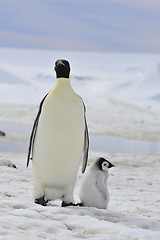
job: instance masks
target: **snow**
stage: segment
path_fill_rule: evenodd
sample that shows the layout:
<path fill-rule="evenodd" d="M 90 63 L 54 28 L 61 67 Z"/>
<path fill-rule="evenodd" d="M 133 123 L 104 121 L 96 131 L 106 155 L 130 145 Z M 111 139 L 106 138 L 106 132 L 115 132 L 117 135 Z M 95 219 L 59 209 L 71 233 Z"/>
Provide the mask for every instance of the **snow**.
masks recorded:
<path fill-rule="evenodd" d="M 52 201 L 45 207 L 34 204 L 32 196 L 33 185 L 32 170 L 32 164 L 26 169 L 26 162 L 27 146 L 32 125 L 40 102 L 44 95 L 51 89 L 55 82 L 55 75 L 52 70 L 54 62 L 59 58 L 67 58 L 71 63 L 71 80 L 73 88 L 84 99 L 87 110 L 87 118 L 90 134 L 128 138 L 137 140 L 154 141 L 160 142 L 160 106 L 159 102 L 160 76 L 159 66 L 160 56 L 148 54 L 119 54 L 49 51 L 14 49 L 0 49 L 0 84 L 1 88 L 0 101 L 0 130 L 5 132 L 7 136 L 0 136 L 0 240 L 39 239 L 55 240 L 66 239 L 103 239 L 122 240 L 126 239 L 135 240 L 160 240 L 160 195 L 159 191 L 160 181 L 159 175 L 160 169 L 160 154 L 155 152 L 148 154 L 130 154 L 126 143 L 126 153 L 108 151 L 99 152 L 98 148 L 89 152 L 89 166 L 97 157 L 105 157 L 116 166 L 110 170 L 108 183 L 110 198 L 109 205 L 107 210 L 83 207 L 72 207 L 62 208 L 60 201 Z M 74 195 L 75 201 L 79 202 L 78 194 L 83 175 L 79 172 Z"/>
<path fill-rule="evenodd" d="M 0 159 L 10 159 L 17 167 L 17 169 L 4 166 L 0 166 L 1 175 L 0 176 L 1 185 L 0 202 L 0 239 L 7 240 L 14 240 L 34 238 L 35 240 L 40 239 L 113 239 L 143 239 L 158 240 L 160 237 L 160 205 L 159 186 L 160 182 L 159 175 L 160 167 L 159 162 L 160 158 L 159 155 L 134 155 L 115 153 L 106 153 L 107 157 L 113 162 L 116 167 L 110 170 L 109 184 L 110 200 L 108 210 L 104 210 L 100 209 L 83 207 L 73 207 L 61 208 L 58 201 L 49 203 L 47 207 L 40 206 L 33 203 L 32 194 L 32 188 L 33 184 L 32 177 L 32 167 L 25 168 L 26 158 L 26 154 L 4 153 L 0 153 Z M 83 176 L 79 172 L 75 193 L 75 198 L 78 203 L 79 198 L 78 195 L 79 186 Z M 103 154 L 99 152 L 90 152 L 90 163 L 97 157 Z"/>
<path fill-rule="evenodd" d="M 10 160 L 6 159 L 1 159 L 0 162 L 0 166 L 6 166 L 16 168 L 16 167 Z"/>

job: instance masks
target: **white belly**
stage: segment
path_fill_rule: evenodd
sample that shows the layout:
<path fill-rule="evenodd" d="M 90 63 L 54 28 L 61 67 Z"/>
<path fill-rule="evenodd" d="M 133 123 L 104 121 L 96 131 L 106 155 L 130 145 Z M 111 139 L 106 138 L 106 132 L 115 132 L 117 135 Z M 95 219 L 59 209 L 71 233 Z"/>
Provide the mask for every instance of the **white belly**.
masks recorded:
<path fill-rule="evenodd" d="M 101 209 L 106 209 L 108 205 L 109 197 L 109 193 L 106 185 L 107 200 L 106 198 L 105 200 L 103 193 L 98 189 L 96 185 L 97 179 L 95 175 L 96 174 L 88 173 L 84 178 L 81 185 L 80 192 L 79 196 L 81 201 L 84 205 L 84 206 L 100 208 Z"/>
<path fill-rule="evenodd" d="M 75 181 L 77 174 L 80 161 L 81 160 L 84 142 L 84 130 L 85 126 L 84 119 L 84 109 L 83 104 L 81 100 L 76 94 L 72 94 L 70 98 L 64 96 L 64 99 L 60 98 L 53 94 L 49 94 L 45 100 L 40 117 L 37 131 L 34 146 L 33 156 L 34 172 L 35 177 L 42 183 L 44 187 L 53 188 L 65 187 L 67 185 Z"/>

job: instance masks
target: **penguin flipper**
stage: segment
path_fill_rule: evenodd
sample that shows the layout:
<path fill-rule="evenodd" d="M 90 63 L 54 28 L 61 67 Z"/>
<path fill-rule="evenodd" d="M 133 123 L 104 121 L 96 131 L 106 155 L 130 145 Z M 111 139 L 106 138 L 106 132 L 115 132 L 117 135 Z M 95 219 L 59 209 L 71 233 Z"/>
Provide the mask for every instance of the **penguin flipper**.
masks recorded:
<path fill-rule="evenodd" d="M 40 104 L 38 112 L 35 120 L 33 126 L 32 131 L 30 136 L 29 145 L 27 159 L 27 167 L 28 167 L 30 159 L 32 159 L 31 154 L 33 154 L 34 142 L 35 138 L 38 125 L 39 119 L 41 112 L 43 103 L 48 94 L 42 99 L 42 100 Z"/>
<path fill-rule="evenodd" d="M 103 197 L 106 201 L 107 197 L 107 185 L 104 184 L 104 180 L 102 176 L 99 176 L 96 182 L 96 186 L 99 191 L 100 191 L 103 196 Z"/>
<path fill-rule="evenodd" d="M 86 168 L 88 159 L 89 143 L 89 139 L 88 128 L 86 118 L 86 109 L 84 104 L 83 102 L 84 108 L 84 112 L 85 126 L 84 141 L 83 156 L 83 162 L 82 169 L 82 173 L 84 173 Z"/>

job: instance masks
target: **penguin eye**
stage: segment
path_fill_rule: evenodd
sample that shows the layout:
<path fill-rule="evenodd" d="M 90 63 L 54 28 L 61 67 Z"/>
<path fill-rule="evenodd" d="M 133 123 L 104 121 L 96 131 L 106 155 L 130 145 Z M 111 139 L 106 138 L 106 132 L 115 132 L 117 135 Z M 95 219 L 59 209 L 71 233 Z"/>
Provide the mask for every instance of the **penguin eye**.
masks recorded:
<path fill-rule="evenodd" d="M 102 165 L 102 169 L 105 170 L 108 168 L 108 163 L 107 162 L 103 162 Z"/>

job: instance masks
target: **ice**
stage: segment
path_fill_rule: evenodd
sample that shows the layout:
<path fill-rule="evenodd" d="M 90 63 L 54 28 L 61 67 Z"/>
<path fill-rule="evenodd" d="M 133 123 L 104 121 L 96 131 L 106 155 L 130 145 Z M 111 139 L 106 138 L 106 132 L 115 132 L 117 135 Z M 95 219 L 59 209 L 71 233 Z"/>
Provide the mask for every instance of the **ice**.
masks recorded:
<path fill-rule="evenodd" d="M 62 56 L 70 61 L 71 65 L 71 81 L 74 89 L 84 100 L 86 104 L 97 105 L 100 100 L 104 107 L 108 98 L 138 106 L 144 108 L 149 108 L 157 112 L 160 108 L 159 101 L 159 95 L 160 83 L 159 79 L 160 75 L 159 68 L 160 55 L 142 54 L 117 54 L 70 52 L 28 50 L 4 49 L 0 49 L 1 55 L 0 74 L 1 88 L 0 103 L 22 105 L 30 105 L 34 106 L 38 105 L 41 100 L 51 89 L 55 83 L 55 74 L 53 70 L 54 63 L 56 59 Z M 96 97 L 97 103 L 93 102 Z"/>
<path fill-rule="evenodd" d="M 0 162 L 0 166 L 6 166 L 16 168 L 16 167 L 10 160 L 6 159 L 1 159 Z"/>
<path fill-rule="evenodd" d="M 5 84 L 3 83 L 12 84 L 26 84 L 23 80 L 9 73 L 2 70 L 0 70 L 0 84 Z"/>
<path fill-rule="evenodd" d="M 83 99 L 86 105 L 90 133 L 124 137 L 126 138 L 143 139 L 155 141 L 160 140 L 160 117 L 159 112 L 160 108 L 159 99 L 160 80 L 159 66 L 160 56 L 156 54 L 116 54 L 84 52 L 69 52 L 16 49 L 0 49 L 0 70 L 0 79 L 3 72 L 12 79 L 13 75 L 16 83 L 12 84 L 8 81 L 1 83 L 0 106 L 1 112 L 0 121 L 10 121 L 24 124 L 25 123 L 31 125 L 36 115 L 38 106 L 43 97 L 51 90 L 55 83 L 55 74 L 53 71 L 54 62 L 59 58 L 65 58 L 69 60 L 71 64 L 71 83 L 74 89 Z M 18 117 L 21 113 L 21 118 Z"/>
<path fill-rule="evenodd" d="M 1 90 L 0 103 L 6 103 L 32 105 L 38 104 L 40 100 L 53 86 L 55 82 L 55 74 L 53 70 L 55 60 L 62 57 L 68 59 L 71 64 L 71 80 L 73 88 L 85 99 L 90 99 L 95 97 L 100 98 L 104 98 L 108 97 L 140 106 L 146 106 L 145 101 L 149 101 L 151 108 L 155 102 L 153 97 L 160 93 L 158 90 L 160 86 L 159 75 L 160 75 L 159 66 L 160 56 L 157 54 L 115 54 L 84 52 L 69 52 L 33 50 L 4 49 L 0 49 L 0 61 L 0 72 Z"/>
<path fill-rule="evenodd" d="M 30 131 L 37 112 L 40 101 L 53 86 L 55 82 L 55 74 L 53 70 L 54 62 L 59 58 L 64 58 L 69 60 L 71 64 L 71 82 L 74 89 L 85 101 L 87 112 L 87 119 L 90 133 L 127 138 L 155 141 L 160 141 L 159 88 L 160 90 L 159 71 L 160 56 L 156 54 L 117 54 L 82 52 L 69 52 L 16 49 L 0 49 L 0 85 L 1 89 L 0 100 L 0 130 L 5 132 L 7 136 L 0 136 L 1 147 L 14 142 L 12 153 L 3 148 L 0 154 L 0 240 L 40 239 L 55 240 L 90 239 L 135 240 L 160 240 L 160 196 L 159 192 L 160 180 L 159 176 L 160 168 L 160 155 L 155 153 L 145 155 L 129 154 L 126 147 L 126 153 L 116 152 L 107 152 L 89 151 L 89 165 L 97 158 L 103 156 L 114 164 L 115 168 L 111 170 L 108 184 L 110 196 L 108 210 L 83 207 L 74 207 L 60 208 L 60 201 L 52 201 L 45 207 L 34 204 L 32 196 L 33 187 L 32 164 L 26 169 L 26 160 L 27 148 L 25 153 L 20 143 L 28 144 Z M 79 172 L 74 195 L 75 201 L 79 202 L 78 192 L 83 175 Z M 12 166 L 16 165 L 17 169 Z"/>
<path fill-rule="evenodd" d="M 87 238 L 96 239 L 122 239 L 157 240 L 160 236 L 160 221 L 159 217 L 160 213 L 159 206 L 160 202 L 159 189 L 159 174 L 160 168 L 158 155 L 139 155 L 106 153 L 107 157 L 114 163 L 115 168 L 110 171 L 109 186 L 110 196 L 109 209 L 105 210 L 83 207 L 73 207 L 61 208 L 59 202 L 50 202 L 47 207 L 34 204 L 32 197 L 32 189 L 33 185 L 32 178 L 32 169 L 30 165 L 29 169 L 25 169 L 26 158 L 26 154 L 5 153 L 1 154 L 0 159 L 4 158 L 9 159 L 17 166 L 17 169 L 4 167 L 0 166 L 0 180 L 1 184 L 0 203 L 0 239 L 6 240 L 10 239 L 14 240 L 31 238 L 36 239 L 83 239 Z M 78 192 L 82 177 L 82 173 L 79 173 L 75 192 L 75 198 L 78 202 Z M 90 163 L 97 157 L 103 153 L 97 152 L 90 152 Z"/>
<path fill-rule="evenodd" d="M 142 77 L 131 82 L 132 81 L 122 83 L 118 83 L 120 84 L 110 92 L 113 94 L 114 98 L 121 100 L 125 102 L 129 102 L 135 105 L 141 106 L 145 106 L 150 105 L 153 109 L 155 106 L 155 104 L 158 108 L 159 103 L 151 100 L 159 100 L 160 79 L 160 75 L 159 66 L 158 63 L 155 67 Z M 146 100 L 146 105 L 145 103 Z"/>

